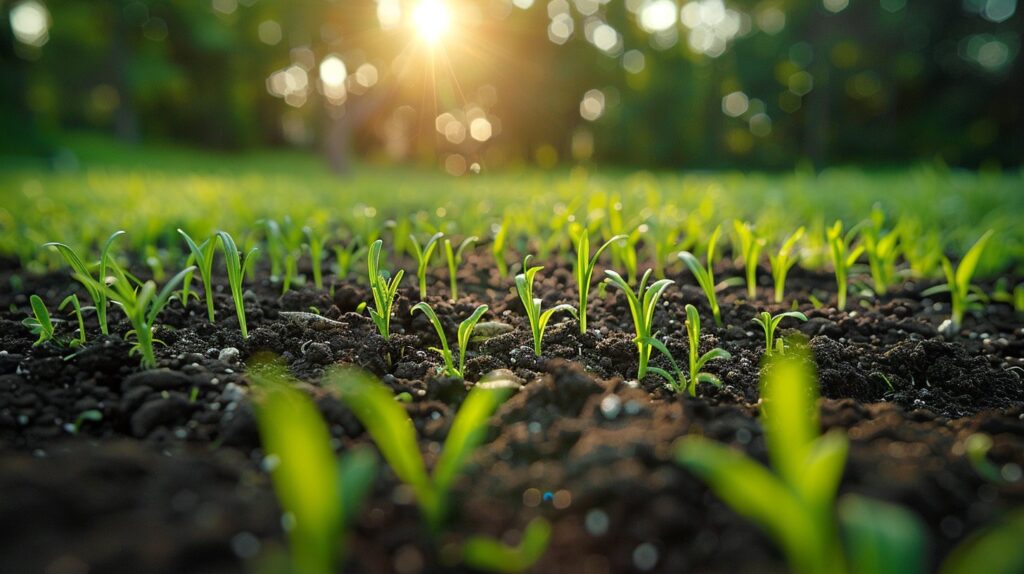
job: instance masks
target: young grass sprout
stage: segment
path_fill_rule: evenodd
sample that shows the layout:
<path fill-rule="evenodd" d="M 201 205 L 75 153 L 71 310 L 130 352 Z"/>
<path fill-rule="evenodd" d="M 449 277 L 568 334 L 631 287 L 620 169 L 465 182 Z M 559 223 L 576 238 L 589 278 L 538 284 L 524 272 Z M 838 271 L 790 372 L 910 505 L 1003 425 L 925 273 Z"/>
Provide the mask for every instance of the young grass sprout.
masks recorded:
<path fill-rule="evenodd" d="M 529 267 L 531 256 L 527 255 L 524 260 L 523 265 L 524 272 L 516 275 L 515 280 L 516 289 L 526 311 L 533 338 L 536 357 L 541 357 L 542 339 L 547 325 L 554 313 L 561 311 L 568 312 L 574 316 L 578 316 L 576 310 L 570 304 L 561 304 L 542 312 L 542 300 L 533 296 L 533 285 L 535 276 L 544 267 L 540 266 Z"/>
<path fill-rule="evenodd" d="M 314 282 L 314 285 L 318 290 L 323 289 L 323 284 L 322 265 L 324 249 L 324 237 L 314 231 L 311 227 L 307 226 L 302 229 L 307 241 L 306 245 L 309 251 L 311 259 L 311 265 Z"/>
<path fill-rule="evenodd" d="M 593 273 L 600 255 L 616 241 L 627 239 L 625 235 L 615 235 L 599 247 L 592 257 L 590 251 L 589 231 L 585 228 L 580 233 L 576 246 L 576 264 L 574 270 L 579 296 L 579 306 L 578 310 L 580 334 L 586 333 L 587 325 L 587 310 L 589 291 Z"/>
<path fill-rule="evenodd" d="M 272 274 L 271 280 L 276 282 L 279 278 L 282 283 L 282 294 L 287 293 L 298 275 L 298 260 L 301 254 L 302 242 L 302 232 L 293 225 L 290 217 L 285 216 L 281 225 L 274 220 L 266 220 L 266 243 L 271 262 Z"/>
<path fill-rule="evenodd" d="M 110 260 L 109 252 L 114 240 L 126 232 L 118 230 L 108 238 L 102 247 L 97 267 L 97 274 L 93 276 L 89 266 L 87 266 L 74 250 L 65 244 L 52 242 L 44 245 L 55 247 L 67 263 L 72 269 L 73 276 L 81 283 L 92 299 L 101 333 L 105 335 L 109 334 L 107 315 L 108 302 L 106 290 L 102 288 L 107 279 L 107 267 Z"/>
<path fill-rule="evenodd" d="M 294 518 L 294 525 L 288 532 L 291 560 L 291 573 L 328 574 L 335 572 L 342 553 L 341 543 L 347 524 L 353 522 L 361 502 L 371 489 L 377 469 L 376 456 L 363 449 L 350 450 L 339 462 L 335 456 L 327 426 L 312 400 L 292 387 L 292 382 L 283 372 L 283 368 L 268 364 L 253 370 L 251 374 L 259 392 L 255 410 L 262 443 L 267 459 L 275 461 L 269 472 L 282 509 Z"/>
<path fill-rule="evenodd" d="M 978 307 L 978 301 L 983 300 L 984 294 L 971 284 L 977 265 L 988 242 L 994 233 L 993 230 L 987 230 L 967 252 L 955 268 L 948 258 L 942 257 L 942 265 L 947 283 L 925 290 L 922 294 L 926 296 L 942 292 L 948 292 L 951 300 L 951 313 L 949 333 L 959 333 L 966 311 Z"/>
<path fill-rule="evenodd" d="M 49 341 L 53 341 L 55 334 L 55 328 L 49 312 L 43 300 L 38 295 L 34 294 L 30 296 L 30 306 L 34 315 L 25 319 L 21 322 L 34 335 L 38 335 L 38 339 L 32 346 L 37 346 Z"/>
<path fill-rule="evenodd" d="M 864 250 L 863 246 L 858 246 L 851 248 L 851 243 L 857 229 L 852 229 L 844 235 L 842 221 L 836 220 L 832 227 L 828 228 L 827 235 L 831 256 L 837 283 L 837 298 L 839 310 L 844 310 L 846 306 L 849 275 L 849 271 Z"/>
<path fill-rule="evenodd" d="M 722 228 L 718 225 L 711 236 L 707 248 L 707 260 L 706 267 L 702 267 L 696 257 L 688 251 L 682 251 L 678 255 L 697 280 L 707 299 L 716 325 L 720 327 L 723 325 L 720 308 L 717 299 L 717 286 L 714 279 L 713 267 L 716 244 Z"/>
<path fill-rule="evenodd" d="M 756 277 L 758 261 L 761 253 L 766 243 L 765 239 L 757 234 L 752 225 L 735 219 L 733 223 L 735 233 L 735 237 L 739 247 L 738 251 L 744 262 L 747 293 L 748 299 L 752 300 L 756 298 L 757 277 Z"/>
<path fill-rule="evenodd" d="M 248 338 L 247 327 L 242 286 L 246 271 L 258 249 L 254 246 L 246 255 L 242 262 L 237 246 L 230 234 L 224 231 L 218 231 L 218 236 L 224 253 L 229 285 L 236 310 L 237 317 L 243 338 Z"/>
<path fill-rule="evenodd" d="M 100 284 L 89 278 L 78 278 L 95 283 L 94 287 L 105 290 L 110 301 L 120 306 L 131 324 L 133 329 L 126 334 L 126 338 L 134 337 L 135 343 L 130 351 L 130 355 L 140 354 L 141 358 L 141 365 L 145 370 L 156 366 L 154 343 L 161 342 L 153 337 L 158 316 L 169 302 L 175 290 L 188 273 L 195 272 L 195 267 L 189 267 L 183 270 L 170 279 L 158 293 L 156 283 L 150 280 L 138 286 L 117 264 L 111 263 L 110 269 L 114 277 L 111 285 Z"/>
<path fill-rule="evenodd" d="M 194 241 L 186 232 L 179 228 L 178 232 L 185 240 L 191 253 L 185 265 L 190 265 L 194 263 L 199 273 L 203 286 L 209 322 L 213 323 L 215 319 L 214 298 L 212 287 L 212 268 L 216 243 L 216 238 L 212 237 L 197 245 Z M 192 275 L 188 274 L 183 282 L 182 297 L 182 304 L 187 304 L 189 293 L 188 287 Z"/>
<path fill-rule="evenodd" d="M 816 574 L 845 571 L 834 510 L 834 501 L 848 453 L 848 440 L 844 434 L 834 430 L 820 437 L 816 400 L 817 384 L 806 353 L 792 353 L 772 361 L 761 380 L 762 414 L 769 459 L 774 472 L 739 451 L 704 438 L 692 436 L 681 439 L 675 444 L 677 461 L 708 483 L 712 490 L 737 512 L 759 524 L 781 547 L 793 572 L 800 574 Z"/>
<path fill-rule="evenodd" d="M 450 376 L 463 378 L 465 370 L 465 359 L 470 337 L 476 324 L 488 309 L 487 305 L 479 305 L 471 315 L 458 326 L 457 338 L 459 355 L 458 366 L 456 367 L 453 356 L 448 344 L 444 330 L 436 314 L 427 302 L 419 302 L 411 309 L 410 314 L 419 311 L 425 315 L 434 327 L 438 335 L 442 345 L 441 349 L 432 348 L 443 357 L 445 365 L 445 372 Z"/>
<path fill-rule="evenodd" d="M 761 326 L 765 334 L 765 357 L 769 357 L 776 352 L 783 354 L 785 350 L 785 346 L 783 339 L 775 340 L 775 333 L 778 326 L 783 319 L 788 318 L 792 318 L 807 322 L 808 318 L 804 314 L 798 311 L 790 311 L 773 316 L 768 312 L 763 312 L 758 316 L 751 320 Z"/>
<path fill-rule="evenodd" d="M 495 572 L 521 572 L 529 568 L 542 557 L 547 548 L 551 534 L 551 527 L 547 520 L 542 517 L 536 517 L 525 527 L 519 546 L 511 547 L 498 540 L 483 536 L 472 536 L 463 545 L 462 554 L 464 563 L 474 569 Z"/>
<path fill-rule="evenodd" d="M 487 422 L 493 412 L 508 397 L 509 389 L 499 389 L 476 386 L 469 392 L 454 418 L 432 473 L 428 474 L 418 444 L 414 425 L 402 404 L 397 401 L 388 387 L 366 375 L 350 371 L 336 371 L 328 377 L 339 390 L 342 399 L 364 426 L 395 474 L 412 489 L 431 533 L 437 533 L 445 518 L 450 490 L 472 453 L 486 438 Z"/>
<path fill-rule="evenodd" d="M 866 222 L 862 228 L 861 235 L 868 261 L 874 289 L 876 295 L 884 295 L 895 281 L 896 271 L 896 259 L 899 254 L 898 247 L 899 231 L 882 232 L 881 227 L 883 217 L 880 211 L 875 211 L 873 215 L 872 221 Z"/>
<path fill-rule="evenodd" d="M 426 276 L 430 260 L 439 240 L 443 237 L 443 233 L 437 231 L 422 247 L 414 235 L 409 236 L 417 263 L 417 276 L 419 288 L 419 296 L 421 300 L 425 300 L 427 296 Z"/>
<path fill-rule="evenodd" d="M 336 276 L 338 280 L 344 280 L 348 278 L 355 262 L 369 250 L 357 240 L 352 240 L 346 245 L 335 245 L 333 248 L 335 254 Z"/>
<path fill-rule="evenodd" d="M 76 317 L 77 325 L 77 338 L 71 342 L 71 347 L 80 347 L 86 343 L 86 335 L 82 310 L 79 300 L 76 294 L 71 294 L 64 299 L 57 308 L 60 312 L 70 305 L 72 309 L 71 313 Z"/>
<path fill-rule="evenodd" d="M 383 241 L 378 239 L 371 245 L 368 255 L 368 277 L 374 302 L 374 307 L 369 309 L 370 316 L 384 340 L 390 340 L 390 324 L 392 309 L 399 285 L 404 275 L 404 270 L 398 270 L 391 280 L 386 272 L 379 270 L 379 260 Z"/>
<path fill-rule="evenodd" d="M 776 254 L 770 256 L 771 269 L 774 285 L 774 302 L 781 303 L 784 297 L 785 283 L 789 270 L 798 262 L 798 257 L 795 249 L 797 242 L 801 239 L 805 232 L 805 228 L 801 226 L 791 235 L 785 240 Z"/>
<path fill-rule="evenodd" d="M 508 232 L 510 223 L 507 215 L 502 223 L 497 229 L 491 246 L 491 250 L 494 261 L 500 277 L 503 279 L 508 276 L 508 265 L 505 258 L 505 254 L 507 243 Z"/>
<path fill-rule="evenodd" d="M 688 392 L 691 397 L 696 395 L 696 387 L 698 383 L 708 383 L 719 387 L 722 383 L 715 375 L 703 371 L 704 366 L 710 361 L 716 359 L 731 359 L 731 354 L 720 348 L 715 348 L 702 355 L 698 354 L 701 328 L 699 315 L 695 306 L 687 304 L 685 309 L 687 314 L 686 327 L 689 346 L 689 378 L 684 377 L 667 347 L 661 342 L 652 337 L 648 337 L 645 341 L 668 358 L 675 371 L 675 376 L 662 369 L 654 367 L 647 367 L 650 371 L 666 379 L 668 388 L 678 393 Z"/>
<path fill-rule="evenodd" d="M 471 236 L 464 239 L 457 248 L 453 247 L 451 240 L 447 238 L 444 239 L 444 247 L 450 278 L 450 301 L 455 302 L 458 298 L 457 274 L 458 268 L 462 263 L 465 250 L 474 245 L 479 239 L 475 236 Z"/>
<path fill-rule="evenodd" d="M 610 269 L 605 271 L 606 277 L 605 281 L 619 289 L 626 295 L 634 325 L 639 357 L 639 362 L 637 378 L 641 380 L 646 376 L 651 350 L 650 340 L 654 339 L 653 328 L 653 319 L 658 300 L 665 290 L 673 281 L 666 279 L 659 280 L 647 287 L 651 272 L 650 268 L 644 274 L 635 293 L 621 276 L 616 272 Z"/>

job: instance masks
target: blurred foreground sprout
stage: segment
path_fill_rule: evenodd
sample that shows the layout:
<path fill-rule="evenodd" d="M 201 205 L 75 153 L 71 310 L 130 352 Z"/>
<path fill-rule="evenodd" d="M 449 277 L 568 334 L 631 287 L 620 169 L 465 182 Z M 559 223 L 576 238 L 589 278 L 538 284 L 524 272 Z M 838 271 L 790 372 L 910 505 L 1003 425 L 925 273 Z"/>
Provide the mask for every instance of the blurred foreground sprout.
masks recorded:
<path fill-rule="evenodd" d="M 419 450 L 415 427 L 404 407 L 395 398 L 391 390 L 383 384 L 367 375 L 349 370 L 338 370 L 329 375 L 329 379 L 340 392 L 341 398 L 363 425 L 394 473 L 413 490 L 428 527 L 436 534 L 444 520 L 451 488 L 468 461 L 471 454 L 486 438 L 487 422 L 491 415 L 510 393 L 510 389 L 498 389 L 476 386 L 469 392 L 454 418 L 438 459 L 431 473 L 427 472 L 424 460 Z"/>
<path fill-rule="evenodd" d="M 251 374 L 259 391 L 256 410 L 262 444 L 266 455 L 273 463 L 270 472 L 276 493 L 283 510 L 295 520 L 288 533 L 291 559 L 291 574 L 328 574 L 335 571 L 342 555 L 344 534 L 347 525 L 353 521 L 363 500 L 372 486 L 377 466 L 376 457 L 368 450 L 356 449 L 337 460 L 331 445 L 331 437 L 324 421 L 312 400 L 293 387 L 294 383 L 279 365 L 263 364 L 254 369 Z"/>

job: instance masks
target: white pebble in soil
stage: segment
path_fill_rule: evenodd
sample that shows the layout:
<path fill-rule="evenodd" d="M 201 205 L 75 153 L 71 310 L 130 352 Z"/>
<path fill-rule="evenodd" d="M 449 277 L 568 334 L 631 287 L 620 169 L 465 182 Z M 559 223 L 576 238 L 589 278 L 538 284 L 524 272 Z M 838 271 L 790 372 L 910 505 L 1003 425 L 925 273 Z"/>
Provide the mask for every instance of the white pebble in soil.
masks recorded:
<path fill-rule="evenodd" d="M 236 363 L 240 355 L 240 351 L 236 348 L 232 347 L 227 347 L 219 351 L 218 360 L 229 363 Z"/>
<path fill-rule="evenodd" d="M 600 410 L 607 420 L 613 420 L 617 418 L 621 411 L 622 403 L 620 398 L 615 394 L 610 394 L 602 399 L 600 403 Z"/>

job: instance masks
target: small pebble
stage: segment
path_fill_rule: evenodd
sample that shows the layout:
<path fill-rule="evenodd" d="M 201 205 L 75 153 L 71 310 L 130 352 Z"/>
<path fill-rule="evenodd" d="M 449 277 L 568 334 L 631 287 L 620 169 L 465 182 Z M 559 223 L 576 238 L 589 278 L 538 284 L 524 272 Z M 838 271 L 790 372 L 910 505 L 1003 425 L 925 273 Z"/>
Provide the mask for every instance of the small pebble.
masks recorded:
<path fill-rule="evenodd" d="M 621 399 L 614 393 L 603 398 L 600 403 L 600 410 L 607 420 L 614 420 L 620 414 L 622 405 Z"/>
<path fill-rule="evenodd" d="M 239 358 L 240 352 L 237 348 L 233 347 L 226 347 L 221 349 L 218 355 L 218 360 L 229 363 L 235 363 Z"/>

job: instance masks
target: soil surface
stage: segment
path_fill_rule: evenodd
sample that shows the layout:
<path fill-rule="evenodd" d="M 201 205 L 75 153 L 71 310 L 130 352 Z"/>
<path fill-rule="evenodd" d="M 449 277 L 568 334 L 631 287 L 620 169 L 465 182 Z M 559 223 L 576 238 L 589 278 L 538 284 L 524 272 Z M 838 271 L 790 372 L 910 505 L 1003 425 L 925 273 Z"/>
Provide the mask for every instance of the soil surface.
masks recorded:
<path fill-rule="evenodd" d="M 52 310 L 69 292 L 88 297 L 66 272 L 26 275 L 13 261 L 0 261 L 0 571 L 25 573 L 220 573 L 253 571 L 261 558 L 285 545 L 281 516 L 264 464 L 244 363 L 261 350 L 279 355 L 319 405 L 340 452 L 371 441 L 354 416 L 320 381 L 326 368 L 357 364 L 413 398 L 406 408 L 416 424 L 423 453 L 436 452 L 469 386 L 495 369 L 522 385 L 491 419 L 490 435 L 455 488 L 450 519 L 440 541 L 428 538 L 411 495 L 385 466 L 350 533 L 346 572 L 416 572 L 464 571 L 445 558 L 468 535 L 484 533 L 513 542 L 532 517 L 543 514 L 554 525 L 551 545 L 535 572 L 784 572 L 783 558 L 767 536 L 716 498 L 704 483 L 671 460 L 674 439 L 696 433 L 730 444 L 766 462 L 757 383 L 765 336 L 750 319 L 758 312 L 801 309 L 809 321 L 784 320 L 779 334 L 803 333 L 817 360 L 821 390 L 821 424 L 847 430 L 852 445 L 840 492 L 861 493 L 904 505 L 919 515 L 930 529 L 932 566 L 958 541 L 1024 500 L 1024 331 L 1020 315 L 997 303 L 966 319 L 962 333 L 947 340 L 937 330 L 949 313 L 948 299 L 920 295 L 929 284 L 903 283 L 883 297 L 860 297 L 855 287 L 846 312 L 833 309 L 834 277 L 793 269 L 784 306 L 771 304 L 766 269 L 757 301 L 747 301 L 744 287 L 731 287 L 719 295 L 726 327 L 715 328 L 704 296 L 688 273 L 678 267 L 655 315 L 655 327 L 677 359 L 686 360 L 684 304 L 695 304 L 703 317 L 702 352 L 720 345 L 733 356 L 707 365 L 724 385 L 699 387 L 696 399 L 674 395 L 654 376 L 636 382 L 637 356 L 626 298 L 611 287 L 592 286 L 586 335 L 569 315 L 556 315 L 545 334 L 542 358 L 535 357 L 528 326 L 511 278 L 498 277 L 489 257 L 471 254 L 459 274 L 460 299 L 448 302 L 447 270 L 436 260 L 428 297 L 453 341 L 457 324 L 482 302 L 490 306 L 483 320 L 508 325 L 469 349 L 466 383 L 439 375 L 438 336 L 422 314 L 409 314 L 418 297 L 414 276 L 405 278 L 392 322 L 393 338 L 385 342 L 359 306 L 371 297 L 362 277 L 327 278 L 331 291 L 300 285 L 284 295 L 267 279 L 245 285 L 250 338 L 242 340 L 225 279 L 215 277 L 216 323 L 209 323 L 203 303 L 174 301 L 161 317 L 157 369 L 142 371 L 121 337 L 129 328 L 118 308 L 110 309 L 112 336 L 101 338 L 92 314 L 87 314 L 88 343 L 79 350 L 36 341 L 20 321 L 29 314 L 28 294 L 40 294 Z M 534 289 L 546 306 L 578 301 L 569 263 L 547 262 Z M 1008 480 L 988 481 L 964 457 L 964 439 L 977 431 L 993 437 L 989 459 Z M 102 412 L 102 420 L 76 420 L 87 410 Z M 718 278 L 743 274 L 723 263 Z M 73 326 L 61 323 L 57 334 L 68 339 Z"/>

